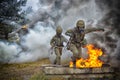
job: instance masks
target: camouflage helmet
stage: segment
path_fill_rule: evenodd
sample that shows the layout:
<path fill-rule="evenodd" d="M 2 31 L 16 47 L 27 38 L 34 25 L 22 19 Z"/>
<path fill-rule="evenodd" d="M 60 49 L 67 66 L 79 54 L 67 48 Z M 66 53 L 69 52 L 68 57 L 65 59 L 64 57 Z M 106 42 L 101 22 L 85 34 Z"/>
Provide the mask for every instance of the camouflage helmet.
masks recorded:
<path fill-rule="evenodd" d="M 63 33 L 62 32 L 62 27 L 60 26 L 59 25 L 56 29 L 56 33 L 59 34 Z"/>
<path fill-rule="evenodd" d="M 85 24 L 83 20 L 78 20 L 76 24 L 76 27 L 80 28 L 84 28 L 85 26 Z"/>

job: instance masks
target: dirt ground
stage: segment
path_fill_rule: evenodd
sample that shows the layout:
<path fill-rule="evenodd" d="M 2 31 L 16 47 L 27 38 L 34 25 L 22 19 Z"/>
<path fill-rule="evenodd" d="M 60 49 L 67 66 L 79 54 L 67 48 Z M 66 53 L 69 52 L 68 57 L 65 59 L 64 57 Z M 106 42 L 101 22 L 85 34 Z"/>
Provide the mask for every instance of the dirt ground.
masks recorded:
<path fill-rule="evenodd" d="M 9 64 L 0 64 L 0 80 L 55 80 L 57 79 L 55 78 L 50 78 L 52 79 L 48 78 L 50 79 L 46 78 L 46 77 L 43 73 L 41 69 L 42 69 L 41 66 L 41 65 L 46 64 L 50 64 L 50 63 L 49 59 L 41 59 L 43 60 L 39 60 L 35 62 L 23 63 L 21 63 L 17 64 L 19 63 Z M 57 80 L 65 80 L 63 78 L 59 78 Z"/>

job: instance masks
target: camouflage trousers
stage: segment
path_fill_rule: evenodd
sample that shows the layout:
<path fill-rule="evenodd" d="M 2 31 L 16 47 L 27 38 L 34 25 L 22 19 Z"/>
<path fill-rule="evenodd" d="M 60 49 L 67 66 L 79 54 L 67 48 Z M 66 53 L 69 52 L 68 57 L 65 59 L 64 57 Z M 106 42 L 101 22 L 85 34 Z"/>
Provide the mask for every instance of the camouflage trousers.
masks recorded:
<path fill-rule="evenodd" d="M 80 42 L 82 43 L 72 42 L 67 45 L 68 50 L 72 50 L 70 51 L 74 54 L 72 55 L 75 56 L 79 58 L 81 57 L 82 51 L 82 47 L 84 47 L 87 43 L 86 39 L 85 39 L 82 41 Z"/>
<path fill-rule="evenodd" d="M 62 51 L 62 47 L 55 47 L 54 49 L 56 56 L 56 60 L 55 58 L 54 64 L 60 65 L 61 63 L 61 59 Z"/>
<path fill-rule="evenodd" d="M 77 58 L 81 58 L 82 51 L 81 44 L 73 44 L 71 43 L 69 48 L 73 54 L 73 57 Z"/>
<path fill-rule="evenodd" d="M 69 51 L 70 49 L 73 54 L 74 55 L 71 57 L 74 65 L 76 63 L 76 59 L 80 59 L 82 55 L 82 47 L 83 47 L 88 43 L 84 41 L 80 43 L 70 43 L 69 46 Z"/>

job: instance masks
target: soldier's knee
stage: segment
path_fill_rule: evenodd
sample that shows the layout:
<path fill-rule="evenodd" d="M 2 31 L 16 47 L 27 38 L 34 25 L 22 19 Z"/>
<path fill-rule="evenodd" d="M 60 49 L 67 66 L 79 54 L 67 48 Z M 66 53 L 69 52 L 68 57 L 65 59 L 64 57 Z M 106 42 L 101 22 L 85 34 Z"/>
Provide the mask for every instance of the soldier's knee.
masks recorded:
<path fill-rule="evenodd" d="M 72 51 L 74 55 L 77 55 L 79 52 L 77 49 Z"/>
<path fill-rule="evenodd" d="M 78 49 L 74 46 L 71 46 L 70 49 L 73 53 L 77 54 L 78 53 Z"/>

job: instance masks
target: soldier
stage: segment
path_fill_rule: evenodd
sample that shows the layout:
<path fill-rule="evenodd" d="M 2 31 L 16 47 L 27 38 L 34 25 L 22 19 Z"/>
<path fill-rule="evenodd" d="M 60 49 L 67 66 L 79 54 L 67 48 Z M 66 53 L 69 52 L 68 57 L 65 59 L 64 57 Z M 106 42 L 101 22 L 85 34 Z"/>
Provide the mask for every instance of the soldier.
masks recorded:
<path fill-rule="evenodd" d="M 52 47 L 52 49 L 53 47 L 56 55 L 56 58 L 54 62 L 54 64 L 56 64 L 60 65 L 61 63 L 62 47 L 63 48 L 64 47 L 63 43 L 66 42 L 67 44 L 67 40 L 62 34 L 62 29 L 59 25 L 56 30 L 56 35 L 51 39 L 50 44 Z"/>
<path fill-rule="evenodd" d="M 8 34 L 8 41 L 12 42 L 16 42 L 16 43 L 20 44 L 20 40 L 22 40 L 20 38 L 24 35 L 28 33 L 28 27 L 29 26 L 25 25 L 15 31 L 12 32 Z"/>
<path fill-rule="evenodd" d="M 72 29 L 68 30 L 67 30 L 65 34 L 68 36 L 70 36 L 70 38 L 67 47 L 68 45 L 68 49 L 72 51 L 73 55 L 72 57 L 71 57 L 75 68 L 76 59 L 81 58 L 82 49 L 81 48 L 85 46 L 87 43 L 86 39 L 84 38 L 85 36 L 85 34 L 96 31 L 104 31 L 104 29 L 100 28 L 95 28 L 85 29 L 85 24 L 83 20 L 78 20 L 76 24 L 76 27 Z"/>

